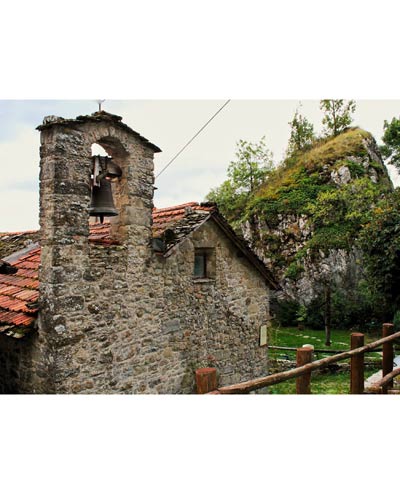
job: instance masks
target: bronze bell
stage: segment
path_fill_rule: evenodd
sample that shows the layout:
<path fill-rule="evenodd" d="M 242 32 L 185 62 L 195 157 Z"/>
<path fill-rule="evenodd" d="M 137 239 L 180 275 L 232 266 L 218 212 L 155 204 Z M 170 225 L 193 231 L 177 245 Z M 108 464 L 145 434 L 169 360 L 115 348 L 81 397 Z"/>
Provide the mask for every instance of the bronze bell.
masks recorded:
<path fill-rule="evenodd" d="M 112 181 L 121 177 L 122 175 L 122 171 L 120 167 L 112 161 L 106 158 L 105 178 L 111 181 Z"/>
<path fill-rule="evenodd" d="M 112 194 L 111 183 L 105 178 L 100 180 L 100 186 L 93 185 L 92 190 L 91 202 L 89 211 L 89 215 L 92 216 L 99 217 L 102 224 L 105 217 L 109 217 L 118 215 L 118 212 L 115 207 Z"/>

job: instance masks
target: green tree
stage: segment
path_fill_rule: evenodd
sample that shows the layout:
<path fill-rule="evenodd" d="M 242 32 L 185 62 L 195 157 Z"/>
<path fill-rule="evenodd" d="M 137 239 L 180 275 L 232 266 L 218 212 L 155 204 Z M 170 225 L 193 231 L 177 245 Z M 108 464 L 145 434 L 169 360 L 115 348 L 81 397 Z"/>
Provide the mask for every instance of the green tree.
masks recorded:
<path fill-rule="evenodd" d="M 238 217 L 245 206 L 251 194 L 267 179 L 269 174 L 274 168 L 271 151 L 267 147 L 265 141 L 265 136 L 258 143 L 254 143 L 243 140 L 238 141 L 236 154 L 236 159 L 229 164 L 227 171 L 227 177 L 229 178 L 218 187 L 210 191 L 206 199 L 217 203 L 222 214 L 229 218 L 233 218 Z"/>
<path fill-rule="evenodd" d="M 381 303 L 382 309 L 386 311 L 388 321 L 391 315 L 400 308 L 400 188 L 397 188 L 378 203 L 372 211 L 370 219 L 364 226 L 359 237 L 359 244 L 364 253 L 363 259 L 368 281 L 370 288 L 385 297 Z"/>
<path fill-rule="evenodd" d="M 320 192 L 314 200 L 310 202 L 307 208 L 312 217 L 314 232 L 307 245 L 318 250 L 327 250 L 340 248 L 350 249 L 354 244 L 362 225 L 368 222 L 371 216 L 371 209 L 378 201 L 382 193 L 382 188 L 366 176 L 353 181 L 339 189 L 335 188 Z"/>
<path fill-rule="evenodd" d="M 231 162 L 228 168 L 228 177 L 232 182 L 233 186 L 237 192 L 245 193 L 248 195 L 258 188 L 267 177 L 269 172 L 273 169 L 272 153 L 267 147 L 265 143 L 265 137 L 262 137 L 259 143 L 251 143 L 240 139 L 237 144 L 236 160 Z"/>
<path fill-rule="evenodd" d="M 381 152 L 385 160 L 396 167 L 400 173 L 400 119 L 393 117 L 390 123 L 385 120 L 384 123 L 384 134 L 382 138 L 384 144 L 381 148 Z"/>
<path fill-rule="evenodd" d="M 324 112 L 324 116 L 322 122 L 325 127 L 325 134 L 328 136 L 337 136 L 347 128 L 352 122 L 352 118 L 351 114 L 356 110 L 356 104 L 354 100 L 346 101 L 342 99 L 334 100 L 325 99 L 320 101 L 320 109 Z"/>
<path fill-rule="evenodd" d="M 362 225 L 371 218 L 371 208 L 379 199 L 381 191 L 368 177 L 363 177 L 339 188 L 319 193 L 315 201 L 310 203 L 308 208 L 313 218 L 314 234 L 306 246 L 318 251 L 323 250 L 326 255 L 332 250 L 341 248 L 349 251 L 353 248 Z M 326 335 L 325 343 L 328 347 L 331 343 L 331 334 L 332 318 L 335 312 L 335 305 L 332 300 L 337 296 L 338 286 L 345 276 L 338 283 L 338 269 L 328 268 L 324 264 L 319 271 L 319 284 L 323 298 L 325 335 Z"/>
<path fill-rule="evenodd" d="M 288 144 L 287 156 L 291 156 L 297 152 L 303 151 L 307 149 L 311 146 L 315 139 L 314 128 L 311 122 L 308 121 L 307 118 L 300 114 L 299 109 L 297 109 L 292 120 L 289 122 L 290 128 L 290 136 Z"/>
<path fill-rule="evenodd" d="M 222 214 L 230 220 L 231 218 L 235 218 L 238 213 L 240 213 L 241 208 L 245 202 L 246 198 L 245 194 L 238 194 L 235 190 L 231 181 L 232 180 L 226 180 L 218 187 L 211 190 L 205 199 L 217 203 L 219 209 Z"/>

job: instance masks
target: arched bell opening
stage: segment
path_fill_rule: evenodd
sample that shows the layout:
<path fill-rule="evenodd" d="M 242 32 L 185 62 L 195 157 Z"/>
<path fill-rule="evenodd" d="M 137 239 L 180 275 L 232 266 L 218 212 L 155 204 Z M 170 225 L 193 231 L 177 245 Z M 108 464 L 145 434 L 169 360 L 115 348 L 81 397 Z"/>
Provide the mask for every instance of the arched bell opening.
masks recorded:
<path fill-rule="evenodd" d="M 123 228 L 126 215 L 125 213 L 131 202 L 129 194 L 128 182 L 131 169 L 130 168 L 131 155 L 126 146 L 119 138 L 111 135 L 107 135 L 96 138 L 96 143 L 101 146 L 112 159 L 122 170 L 122 176 L 115 181 L 111 183 L 112 194 L 115 207 L 119 214 L 109 218 L 111 226 L 110 235 L 119 241 L 123 241 L 125 237 L 125 233 Z"/>
<path fill-rule="evenodd" d="M 93 143 L 91 146 L 91 150 L 92 156 L 98 156 L 96 155 L 111 157 L 111 156 L 101 145 L 97 143 Z"/>
<path fill-rule="evenodd" d="M 91 199 L 89 213 L 92 222 L 99 223 L 107 222 L 118 216 L 119 212 L 117 206 L 121 204 L 114 200 L 120 197 L 119 189 L 116 187 L 122 176 L 122 169 L 114 159 L 111 153 L 116 150 L 117 156 L 121 156 L 120 148 L 113 148 L 106 140 L 106 149 L 100 143 L 95 143 L 91 144 L 92 160 L 91 189 Z"/>

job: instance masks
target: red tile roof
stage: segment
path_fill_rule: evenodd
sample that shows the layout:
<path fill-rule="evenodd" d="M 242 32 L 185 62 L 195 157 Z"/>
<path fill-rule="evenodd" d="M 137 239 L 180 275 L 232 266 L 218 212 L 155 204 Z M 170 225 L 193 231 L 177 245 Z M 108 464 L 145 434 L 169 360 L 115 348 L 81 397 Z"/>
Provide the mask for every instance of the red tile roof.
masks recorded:
<path fill-rule="evenodd" d="M 168 228 L 185 218 L 188 214 L 196 212 L 204 212 L 208 213 L 216 209 L 212 206 L 202 205 L 196 202 L 189 202 L 189 203 L 161 209 L 153 209 L 153 235 L 158 236 L 164 232 Z"/>
<path fill-rule="evenodd" d="M 15 326 L 32 326 L 36 317 L 39 292 L 38 270 L 40 262 L 40 248 L 37 244 L 28 246 L 25 250 L 14 253 L 9 257 L 3 256 L 1 257 L 18 270 L 15 274 L 0 274 L 0 331 L 4 331 L 4 324 L 11 328 Z M 209 212 L 214 208 L 207 206 L 202 206 L 195 202 L 161 209 L 153 209 L 153 235 L 160 235 L 165 230 L 185 218 L 187 214 L 200 211 Z M 94 244 L 107 245 L 119 244 L 110 235 L 110 224 L 106 222 L 102 224 L 98 223 L 90 225 L 89 241 Z M 20 236 L 35 233 L 32 231 L 23 231 L 25 232 L 0 233 L 2 239 L 12 238 L 14 240 Z"/>
<path fill-rule="evenodd" d="M 104 224 L 98 223 L 90 224 L 89 242 L 100 245 L 107 246 L 120 243 L 116 240 L 110 237 L 110 223 L 108 222 L 102 223 Z"/>
<path fill-rule="evenodd" d="M 30 326 L 34 323 L 37 311 L 37 302 L 39 295 L 39 291 L 38 270 L 40 262 L 40 247 L 36 246 L 33 250 L 28 248 L 26 252 L 8 260 L 11 265 L 17 268 L 16 274 L 0 274 L 0 325 L 21 326 Z"/>

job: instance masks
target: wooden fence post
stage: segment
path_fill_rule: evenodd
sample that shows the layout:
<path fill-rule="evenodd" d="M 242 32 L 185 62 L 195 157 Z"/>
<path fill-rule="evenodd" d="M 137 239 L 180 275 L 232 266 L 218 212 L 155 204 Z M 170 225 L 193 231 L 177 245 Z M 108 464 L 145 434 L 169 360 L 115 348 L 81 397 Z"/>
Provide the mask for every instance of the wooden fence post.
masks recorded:
<path fill-rule="evenodd" d="M 388 342 L 382 345 L 382 377 L 384 377 L 388 374 L 393 371 L 393 357 L 394 359 L 393 342 Z M 393 333 L 394 325 L 391 323 L 384 323 L 382 330 L 382 337 L 385 338 Z M 387 394 L 387 389 L 393 387 L 393 380 L 391 380 L 386 386 L 382 388 L 382 392 Z"/>
<path fill-rule="evenodd" d="M 350 365 L 351 369 L 350 384 L 350 394 L 364 394 L 364 353 L 352 355 Z M 364 346 L 364 334 L 360 333 L 351 333 L 351 350 Z"/>
<path fill-rule="evenodd" d="M 217 390 L 217 377 L 216 368 L 200 368 L 195 371 L 197 394 L 205 394 Z"/>
<path fill-rule="evenodd" d="M 300 376 L 296 377 L 296 394 L 311 394 L 311 370 L 310 372 Z M 296 354 L 296 366 L 300 367 L 312 361 L 313 347 L 303 347 L 297 349 Z"/>

